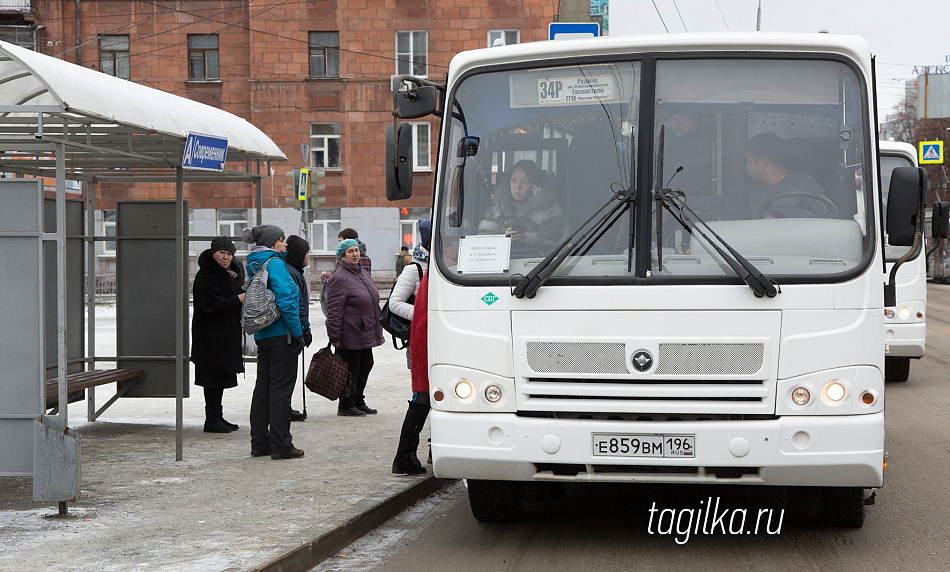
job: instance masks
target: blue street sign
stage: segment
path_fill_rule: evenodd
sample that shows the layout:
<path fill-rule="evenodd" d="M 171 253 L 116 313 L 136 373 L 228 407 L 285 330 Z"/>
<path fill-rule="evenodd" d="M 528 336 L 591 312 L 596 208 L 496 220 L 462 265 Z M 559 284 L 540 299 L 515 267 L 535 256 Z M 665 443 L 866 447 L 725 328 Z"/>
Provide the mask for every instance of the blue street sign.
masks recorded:
<path fill-rule="evenodd" d="M 227 153 L 228 145 L 227 139 L 213 136 L 195 133 L 189 133 L 186 143 L 182 161 L 182 168 L 189 169 L 216 171 L 223 171 Z"/>
<path fill-rule="evenodd" d="M 549 40 L 587 38 L 596 37 L 600 37 L 600 27 L 598 23 L 594 22 L 581 22 L 577 23 L 565 22 L 555 22 L 549 24 Z"/>
<path fill-rule="evenodd" d="M 918 162 L 921 164 L 938 164 L 943 163 L 943 141 L 921 141 L 919 144 L 919 158 Z"/>

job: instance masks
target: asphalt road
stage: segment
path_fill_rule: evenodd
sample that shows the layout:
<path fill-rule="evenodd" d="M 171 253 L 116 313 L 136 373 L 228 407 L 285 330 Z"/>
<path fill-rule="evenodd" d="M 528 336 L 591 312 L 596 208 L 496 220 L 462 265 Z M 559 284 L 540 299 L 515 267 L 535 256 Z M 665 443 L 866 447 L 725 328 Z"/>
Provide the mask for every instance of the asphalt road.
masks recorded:
<path fill-rule="evenodd" d="M 471 516 L 463 482 L 406 511 L 315 570 L 444 571 L 674 570 L 679 569 L 728 570 L 883 570 L 950 570 L 950 520 L 947 516 L 950 457 L 950 285 L 929 286 L 927 357 L 912 364 L 908 382 L 889 384 L 886 389 L 887 447 L 889 458 L 884 487 L 877 492 L 875 505 L 868 507 L 865 525 L 860 529 L 836 529 L 821 525 L 814 509 L 792 492 L 755 487 L 579 486 L 568 489 L 565 500 L 526 504 L 523 519 L 513 524 L 481 524 Z M 711 502 L 720 506 L 713 514 L 748 515 L 745 529 L 727 521 L 714 527 L 706 516 L 697 533 L 681 534 L 650 508 L 691 508 L 697 516 Z M 748 530 L 760 508 L 767 511 L 758 530 Z"/>

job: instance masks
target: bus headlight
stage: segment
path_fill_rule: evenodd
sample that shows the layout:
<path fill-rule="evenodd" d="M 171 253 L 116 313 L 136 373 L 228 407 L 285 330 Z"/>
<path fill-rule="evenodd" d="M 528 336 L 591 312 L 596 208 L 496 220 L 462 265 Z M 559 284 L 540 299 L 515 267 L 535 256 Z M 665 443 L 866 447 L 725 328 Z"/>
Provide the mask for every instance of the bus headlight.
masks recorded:
<path fill-rule="evenodd" d="M 837 382 L 830 382 L 825 386 L 824 391 L 825 395 L 830 401 L 839 402 L 845 397 L 846 392 L 844 386 Z"/>
<path fill-rule="evenodd" d="M 810 392 L 806 388 L 802 387 L 798 387 L 792 391 L 791 396 L 793 402 L 799 406 L 803 406 L 807 404 L 810 400 Z"/>
<path fill-rule="evenodd" d="M 466 379 L 461 379 L 456 383 L 455 388 L 455 393 L 458 398 L 465 400 L 472 396 L 474 392 L 474 387 L 470 381 Z"/>
<path fill-rule="evenodd" d="M 502 392 L 501 388 L 497 385 L 492 384 L 486 387 L 484 394 L 487 401 L 491 403 L 496 403 L 501 400 L 502 396 Z"/>
<path fill-rule="evenodd" d="M 898 314 L 900 318 L 905 320 L 910 318 L 911 314 L 911 310 L 909 307 L 905 306 L 901 308 L 900 309 L 898 313 Z"/>

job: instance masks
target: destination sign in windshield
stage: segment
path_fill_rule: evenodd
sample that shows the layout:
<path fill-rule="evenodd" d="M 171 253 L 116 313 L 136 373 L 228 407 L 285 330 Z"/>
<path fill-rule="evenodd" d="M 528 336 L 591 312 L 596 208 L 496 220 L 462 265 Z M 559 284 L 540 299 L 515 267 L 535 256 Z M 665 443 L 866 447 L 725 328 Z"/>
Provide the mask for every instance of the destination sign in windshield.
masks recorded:
<path fill-rule="evenodd" d="M 615 100 L 613 78 L 606 76 L 597 76 L 593 77 L 570 77 L 538 80 L 538 104 L 571 104 L 591 102 L 611 102 Z"/>

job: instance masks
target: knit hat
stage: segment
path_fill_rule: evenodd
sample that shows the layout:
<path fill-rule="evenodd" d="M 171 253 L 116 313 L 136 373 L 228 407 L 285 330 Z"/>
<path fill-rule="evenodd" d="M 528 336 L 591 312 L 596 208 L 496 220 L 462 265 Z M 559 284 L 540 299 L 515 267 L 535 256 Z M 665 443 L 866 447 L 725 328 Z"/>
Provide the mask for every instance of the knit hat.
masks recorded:
<path fill-rule="evenodd" d="M 336 252 L 337 258 L 342 258 L 347 249 L 354 246 L 359 246 L 357 241 L 353 239 L 347 239 L 340 242 L 336 248 Z"/>
<path fill-rule="evenodd" d="M 245 228 L 242 234 L 242 238 L 244 241 L 268 248 L 272 248 L 275 243 L 284 235 L 284 231 L 279 227 L 275 225 L 260 225 L 249 229 Z"/>
<path fill-rule="evenodd" d="M 232 241 L 227 237 L 221 236 L 212 240 L 210 246 L 212 253 L 224 250 L 229 251 L 233 255 L 236 251 L 236 247 L 233 241 Z"/>
<path fill-rule="evenodd" d="M 432 223 L 431 219 L 425 219 L 423 220 L 419 220 L 418 224 L 421 241 L 421 245 L 428 250 L 430 246 L 431 236 Z"/>
<path fill-rule="evenodd" d="M 296 235 L 292 235 L 287 238 L 287 246 L 285 262 L 301 270 L 305 266 L 304 262 L 309 251 L 310 247 L 309 243 L 304 239 Z"/>

